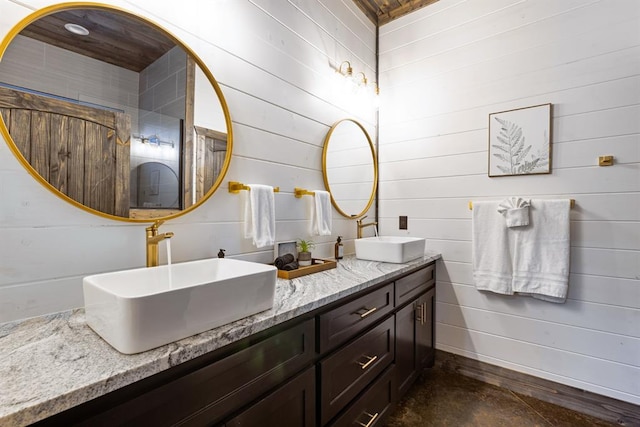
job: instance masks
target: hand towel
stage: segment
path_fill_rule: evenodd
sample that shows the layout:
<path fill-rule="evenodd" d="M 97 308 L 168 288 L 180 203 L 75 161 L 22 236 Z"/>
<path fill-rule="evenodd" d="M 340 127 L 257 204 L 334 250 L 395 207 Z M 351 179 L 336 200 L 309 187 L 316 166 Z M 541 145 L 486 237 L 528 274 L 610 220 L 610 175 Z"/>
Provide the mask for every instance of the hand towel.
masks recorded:
<path fill-rule="evenodd" d="M 539 200 L 535 199 L 531 201 L 530 216 L 530 224 L 526 227 L 510 229 L 514 233 L 513 246 L 513 275 L 512 288 L 514 292 L 531 295 L 536 298 L 548 301 L 561 303 L 565 301 L 568 289 L 570 262 L 570 200 Z"/>
<path fill-rule="evenodd" d="M 258 248 L 269 246 L 274 244 L 275 238 L 275 208 L 273 187 L 264 185 L 250 184 L 250 190 L 246 192 L 244 215 L 244 232 L 245 238 L 252 238 L 254 245 Z"/>
<path fill-rule="evenodd" d="M 477 289 L 503 294 L 512 295 L 513 291 L 511 285 L 512 277 L 511 258 L 508 231 L 503 217 L 497 212 L 498 202 L 473 202 L 472 219 L 472 242 L 473 276 L 475 285 Z"/>
<path fill-rule="evenodd" d="M 274 265 L 278 268 L 276 269 L 282 270 L 284 266 L 288 264 L 294 262 L 295 258 L 293 254 L 288 253 L 282 256 L 278 257 L 274 260 Z"/>
<path fill-rule="evenodd" d="M 529 211 L 530 201 L 524 199 L 519 197 L 511 197 L 506 199 L 499 204 L 498 211 L 500 213 L 504 216 L 507 227 L 519 227 L 529 225 Z"/>
<path fill-rule="evenodd" d="M 331 235 L 332 230 L 332 216 L 330 196 L 329 192 L 320 190 L 314 190 L 314 206 L 311 212 L 311 235 Z"/>

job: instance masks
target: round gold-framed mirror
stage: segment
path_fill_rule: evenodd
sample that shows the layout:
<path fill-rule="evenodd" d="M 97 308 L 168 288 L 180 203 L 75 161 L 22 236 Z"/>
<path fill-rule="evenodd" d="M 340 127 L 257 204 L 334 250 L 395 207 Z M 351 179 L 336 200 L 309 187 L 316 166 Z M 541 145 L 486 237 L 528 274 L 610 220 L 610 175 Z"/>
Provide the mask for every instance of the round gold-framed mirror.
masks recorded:
<path fill-rule="evenodd" d="M 332 125 L 324 140 L 322 163 L 323 175 L 326 190 L 331 194 L 331 200 L 334 207 L 341 215 L 350 218 L 357 218 L 363 216 L 371 206 L 375 198 L 378 178 L 378 167 L 375 149 L 371 139 L 364 126 L 354 119 L 343 119 Z"/>
<path fill-rule="evenodd" d="M 46 7 L 25 17 L 5 36 L 0 45 L 0 131 L 15 156 L 35 179 L 59 197 L 84 210 L 100 216 L 122 221 L 145 222 L 178 217 L 202 205 L 220 186 L 229 167 L 233 145 L 232 124 L 227 104 L 218 83 L 200 58 L 184 43 L 157 24 L 122 8 L 103 4 L 74 2 Z M 147 163 L 160 164 L 164 167 L 145 168 L 144 180 L 138 177 L 139 166 Z M 178 187 L 168 178 L 172 173 L 178 178 Z M 178 194 L 166 195 L 177 187 Z"/>

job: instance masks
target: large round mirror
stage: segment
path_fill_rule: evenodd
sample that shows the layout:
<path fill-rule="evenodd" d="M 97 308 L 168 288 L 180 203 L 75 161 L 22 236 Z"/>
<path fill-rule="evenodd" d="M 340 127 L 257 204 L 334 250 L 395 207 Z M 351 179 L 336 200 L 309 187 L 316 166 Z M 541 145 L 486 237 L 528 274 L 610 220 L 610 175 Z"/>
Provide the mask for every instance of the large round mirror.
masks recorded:
<path fill-rule="evenodd" d="M 326 190 L 330 192 L 333 205 L 341 215 L 351 218 L 356 218 L 365 214 L 370 207 L 374 200 L 377 186 L 377 177 L 378 173 L 376 156 L 374 147 L 370 137 L 364 127 L 356 121 L 351 119 L 344 119 L 334 124 L 329 131 L 324 141 L 323 156 L 323 174 Z"/>
<path fill-rule="evenodd" d="M 72 3 L 48 7 L 25 18 L 9 33 L 0 46 L 0 129 L 13 152 L 35 178 L 64 199 L 88 211 L 114 219 L 139 222 L 178 216 L 202 204 L 219 186 L 229 166 L 232 149 L 231 121 L 224 97 L 212 74 L 192 51 L 173 36 L 153 23 L 120 9 L 100 5 Z M 149 194 L 162 189 L 162 194 Z"/>

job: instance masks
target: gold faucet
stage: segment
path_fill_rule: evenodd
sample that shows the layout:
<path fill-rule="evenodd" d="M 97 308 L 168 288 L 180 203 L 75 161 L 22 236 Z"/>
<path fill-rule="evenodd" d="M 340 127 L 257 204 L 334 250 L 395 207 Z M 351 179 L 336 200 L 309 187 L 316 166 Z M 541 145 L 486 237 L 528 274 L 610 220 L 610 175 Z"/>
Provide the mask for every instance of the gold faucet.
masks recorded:
<path fill-rule="evenodd" d="M 373 222 L 363 224 L 362 221 L 367 217 L 366 215 L 356 221 L 357 223 L 357 239 L 362 238 L 362 229 L 371 226 L 375 226 L 377 225 L 377 221 L 371 221 Z"/>
<path fill-rule="evenodd" d="M 152 225 L 146 228 L 146 261 L 147 267 L 151 267 L 158 266 L 159 262 L 158 249 L 158 243 L 166 239 L 168 239 L 174 236 L 174 232 L 169 232 L 158 234 L 159 226 L 165 221 L 158 220 Z"/>

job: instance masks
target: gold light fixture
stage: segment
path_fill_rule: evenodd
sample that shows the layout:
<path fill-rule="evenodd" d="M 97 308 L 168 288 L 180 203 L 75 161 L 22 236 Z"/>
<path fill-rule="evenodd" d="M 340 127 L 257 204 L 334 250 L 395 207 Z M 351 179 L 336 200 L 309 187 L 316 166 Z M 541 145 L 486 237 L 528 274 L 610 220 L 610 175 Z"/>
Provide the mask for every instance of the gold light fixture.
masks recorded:
<path fill-rule="evenodd" d="M 354 74 L 350 61 L 343 61 L 336 69 L 336 74 L 338 74 L 346 79 L 346 85 L 350 87 L 348 91 L 359 97 L 364 96 L 370 99 L 375 107 L 379 107 L 379 88 L 376 82 L 370 82 L 365 73 L 361 71 Z"/>
<path fill-rule="evenodd" d="M 364 72 L 358 72 L 353 79 L 353 80 L 357 85 L 364 86 L 366 87 L 367 85 L 368 80 Z"/>
<path fill-rule="evenodd" d="M 340 65 L 336 71 L 344 76 L 348 78 L 352 77 L 353 70 L 349 61 L 343 61 Z M 343 72 L 343 67 L 346 63 L 347 67 L 346 68 Z"/>

